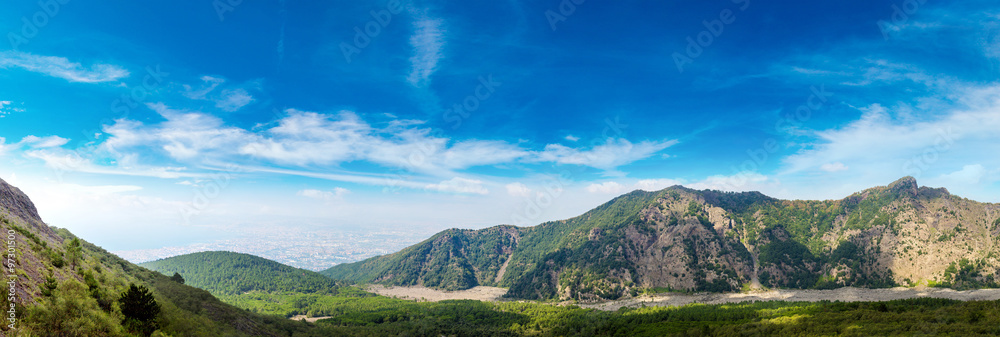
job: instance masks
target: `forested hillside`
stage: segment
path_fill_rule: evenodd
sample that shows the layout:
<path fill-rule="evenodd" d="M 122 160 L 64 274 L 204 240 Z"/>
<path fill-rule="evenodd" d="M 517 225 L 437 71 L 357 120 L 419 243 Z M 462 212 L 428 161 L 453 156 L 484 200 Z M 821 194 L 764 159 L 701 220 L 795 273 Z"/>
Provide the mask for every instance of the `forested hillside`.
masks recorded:
<path fill-rule="evenodd" d="M 1000 251 L 1000 206 L 957 197 L 944 190 L 917 186 L 916 180 L 908 176 L 889 185 L 867 189 L 840 200 L 812 201 L 775 199 L 756 192 L 735 193 L 706 190 L 698 191 L 676 186 L 656 192 L 635 191 L 619 197 L 580 216 L 530 227 L 499 226 L 479 231 L 450 229 L 400 252 L 352 264 L 338 265 L 321 273 L 337 279 L 395 285 L 419 285 L 450 290 L 486 285 L 509 287 L 508 297 L 535 299 L 557 298 L 586 300 L 613 299 L 651 290 L 704 291 L 731 291 L 759 284 L 766 287 L 827 288 L 846 286 L 879 287 L 922 284 L 962 289 L 997 286 Z"/>
<path fill-rule="evenodd" d="M 230 295 L 256 291 L 267 292 L 337 293 L 338 282 L 312 271 L 292 267 L 274 261 L 248 254 L 229 252 L 197 252 L 139 264 L 141 266 L 172 277 L 176 272 L 185 284 L 206 290 L 216 295 Z"/>
<path fill-rule="evenodd" d="M 479 285 L 498 285 L 504 273 L 506 260 L 521 237 L 523 229 L 512 226 L 499 226 L 477 231 L 452 229 L 439 233 L 424 241 L 394 254 L 376 257 L 356 264 L 348 264 L 322 271 L 324 275 L 334 278 L 359 282 L 384 282 L 400 285 L 421 285 L 449 290 L 464 289 Z"/>

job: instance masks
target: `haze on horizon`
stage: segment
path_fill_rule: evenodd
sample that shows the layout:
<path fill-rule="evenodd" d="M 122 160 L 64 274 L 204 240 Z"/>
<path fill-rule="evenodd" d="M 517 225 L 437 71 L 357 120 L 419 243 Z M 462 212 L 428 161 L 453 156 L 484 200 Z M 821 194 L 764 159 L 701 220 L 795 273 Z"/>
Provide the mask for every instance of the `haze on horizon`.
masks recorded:
<path fill-rule="evenodd" d="M 48 224 L 66 228 L 111 251 L 134 251 L 238 240 L 266 243 L 278 235 L 317 241 L 320 235 L 394 233 L 399 248 L 446 227 L 479 228 L 500 224 L 530 225 L 574 216 L 633 189 L 656 190 L 678 184 L 697 189 L 754 190 L 785 199 L 835 199 L 909 175 L 923 185 L 948 188 L 954 194 L 984 202 L 1000 202 L 1000 33 L 1000 5 L 994 2 L 849 1 L 817 3 L 733 1 L 623 4 L 597 1 L 504 1 L 478 4 L 395 0 L 342 3 L 282 1 L 228 3 L 224 1 L 118 3 L 114 8 L 79 2 L 0 3 L 0 118 L 0 177 L 30 194 Z"/>

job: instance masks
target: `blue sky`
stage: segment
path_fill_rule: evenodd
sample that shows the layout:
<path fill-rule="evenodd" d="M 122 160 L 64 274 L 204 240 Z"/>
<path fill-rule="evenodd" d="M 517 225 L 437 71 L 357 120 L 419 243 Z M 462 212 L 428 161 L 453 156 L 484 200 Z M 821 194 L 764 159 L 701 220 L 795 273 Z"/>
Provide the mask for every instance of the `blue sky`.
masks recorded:
<path fill-rule="evenodd" d="M 574 216 L 633 189 L 655 190 L 678 184 L 700 189 L 757 190 L 780 198 L 835 199 L 912 174 L 922 185 L 946 187 L 955 194 L 982 201 L 1000 202 L 1000 66 L 1000 6 L 991 1 L 917 1 L 759 2 L 755 0 L 658 2 L 558 1 L 433 2 L 179 1 L 118 2 L 114 6 L 55 1 L 0 4 L 0 122 L 0 176 L 30 193 L 48 223 L 67 228 L 110 250 L 146 249 L 228 238 L 247 230 L 281 225 L 328 231 L 402 229 L 433 231 L 452 227 L 479 228 L 504 223 L 527 225 Z"/>

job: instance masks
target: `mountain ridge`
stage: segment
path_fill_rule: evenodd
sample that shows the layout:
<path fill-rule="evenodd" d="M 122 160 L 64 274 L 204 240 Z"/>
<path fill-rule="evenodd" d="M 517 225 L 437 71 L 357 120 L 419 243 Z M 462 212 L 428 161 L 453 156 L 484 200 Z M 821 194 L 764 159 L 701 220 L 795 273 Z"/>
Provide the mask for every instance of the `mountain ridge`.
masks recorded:
<path fill-rule="evenodd" d="M 529 227 L 502 225 L 479 230 L 448 229 L 399 252 L 332 267 L 320 273 L 333 278 L 391 285 L 420 285 L 447 290 L 465 289 L 477 285 L 509 287 L 509 298 L 613 299 L 655 289 L 694 291 L 736 291 L 757 281 L 768 287 L 825 288 L 851 285 L 873 287 L 922 284 L 937 286 L 971 287 L 994 286 L 1000 278 L 994 263 L 1000 255 L 1000 205 L 981 203 L 951 195 L 946 189 L 919 186 L 914 177 L 904 177 L 889 184 L 868 188 L 838 200 L 781 200 L 756 192 L 725 192 L 673 186 L 654 192 L 636 190 L 615 198 L 579 216 Z M 979 250 L 964 249 L 973 246 L 984 248 Z"/>

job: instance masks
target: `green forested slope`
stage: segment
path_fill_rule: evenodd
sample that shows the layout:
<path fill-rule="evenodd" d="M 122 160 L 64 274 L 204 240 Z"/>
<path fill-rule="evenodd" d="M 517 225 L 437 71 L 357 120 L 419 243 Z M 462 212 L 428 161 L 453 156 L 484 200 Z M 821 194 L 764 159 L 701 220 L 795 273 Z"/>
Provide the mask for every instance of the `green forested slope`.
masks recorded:
<path fill-rule="evenodd" d="M 187 254 L 139 264 L 141 266 L 169 276 L 178 273 L 183 277 L 185 284 L 206 290 L 217 295 L 231 295 L 255 291 L 272 292 L 335 293 L 338 286 L 337 282 L 312 271 L 292 267 L 274 261 L 248 254 L 230 252 L 214 251 Z"/>
<path fill-rule="evenodd" d="M 399 285 L 421 285 L 451 290 L 468 288 L 478 285 L 496 285 L 497 275 L 521 235 L 521 229 L 513 226 L 499 226 L 477 231 L 452 229 L 441 232 L 424 241 L 394 254 L 372 258 L 359 263 L 342 265 L 320 272 L 328 277 L 356 282 L 386 282 Z"/>
<path fill-rule="evenodd" d="M 651 201 L 656 193 L 637 191 L 617 198 L 581 216 L 568 220 L 544 223 L 535 227 L 525 228 L 510 226 L 498 226 L 476 231 L 452 229 L 441 232 L 422 242 L 396 253 L 372 258 L 358 263 L 343 264 L 320 272 L 332 278 L 357 282 L 375 282 L 399 285 L 421 285 L 449 290 L 464 289 L 479 285 L 509 286 L 543 257 L 563 249 L 582 246 L 587 240 L 586 232 L 595 227 L 613 225 L 625 220 L 625 214 L 635 213 L 647 202 Z M 504 274 L 498 273 L 505 264 Z"/>

